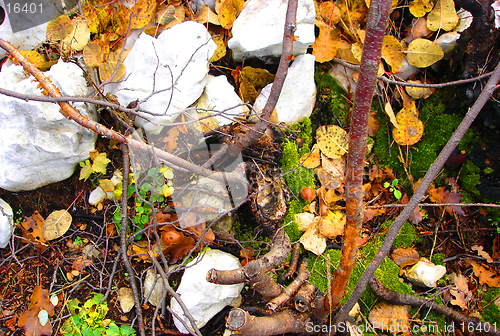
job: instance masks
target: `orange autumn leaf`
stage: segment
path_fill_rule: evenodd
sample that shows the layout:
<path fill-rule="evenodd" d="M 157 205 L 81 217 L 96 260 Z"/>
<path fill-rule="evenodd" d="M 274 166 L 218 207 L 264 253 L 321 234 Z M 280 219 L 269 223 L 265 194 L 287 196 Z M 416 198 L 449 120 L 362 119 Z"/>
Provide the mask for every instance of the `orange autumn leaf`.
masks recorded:
<path fill-rule="evenodd" d="M 33 243 L 38 247 L 45 245 L 46 241 L 43 234 L 43 228 L 44 220 L 42 216 L 36 210 L 31 217 L 26 217 L 18 226 L 22 232 L 23 237 L 27 239 Z"/>
<path fill-rule="evenodd" d="M 392 133 L 395 141 L 400 145 L 404 146 L 408 145 L 412 145 L 416 143 L 420 140 L 422 136 L 424 131 L 424 127 L 422 122 L 418 118 L 418 112 L 415 106 L 414 100 L 409 108 L 405 107 L 396 115 L 397 123 L 399 127 L 398 128 L 394 128 Z"/>
<path fill-rule="evenodd" d="M 39 315 L 42 310 L 46 312 L 48 316 L 54 316 L 54 307 L 50 301 L 48 290 L 44 290 L 41 286 L 36 286 L 31 296 L 28 309 L 21 314 L 18 321 L 18 326 L 23 327 L 25 331 L 25 335 L 33 336 L 48 335 L 52 335 L 52 329 L 51 322 L 46 320 L 42 326 Z"/>
<path fill-rule="evenodd" d="M 305 154 L 301 157 L 299 161 L 302 166 L 310 169 L 315 168 L 319 166 L 321 162 L 321 157 L 319 148 L 316 146 L 314 146 L 311 152 Z"/>
<path fill-rule="evenodd" d="M 433 202 L 442 204 L 449 203 L 460 203 L 462 196 L 461 194 L 453 192 L 448 191 L 445 186 L 437 188 L 430 188 L 428 192 L 430 198 Z M 454 211 L 459 215 L 465 215 L 465 213 L 460 206 L 445 206 L 445 210 L 452 216 Z"/>
<path fill-rule="evenodd" d="M 500 277 L 496 270 L 496 269 L 481 265 L 475 261 L 471 260 L 467 261 L 471 264 L 474 273 L 476 277 L 478 277 L 480 283 L 485 284 L 492 287 L 500 287 Z"/>

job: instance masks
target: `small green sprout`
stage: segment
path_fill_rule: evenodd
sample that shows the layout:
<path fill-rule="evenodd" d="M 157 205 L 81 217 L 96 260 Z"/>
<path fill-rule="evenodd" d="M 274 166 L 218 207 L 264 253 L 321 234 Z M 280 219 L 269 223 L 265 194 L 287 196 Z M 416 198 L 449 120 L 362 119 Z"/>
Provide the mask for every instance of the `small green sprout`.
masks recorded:
<path fill-rule="evenodd" d="M 387 182 L 386 181 L 383 185 L 383 187 L 387 189 L 388 188 L 390 192 L 394 195 L 395 198 L 399 200 L 402 198 L 402 194 L 400 190 L 397 189 L 398 181 L 399 183 L 398 179 L 394 179 L 391 183 Z"/>

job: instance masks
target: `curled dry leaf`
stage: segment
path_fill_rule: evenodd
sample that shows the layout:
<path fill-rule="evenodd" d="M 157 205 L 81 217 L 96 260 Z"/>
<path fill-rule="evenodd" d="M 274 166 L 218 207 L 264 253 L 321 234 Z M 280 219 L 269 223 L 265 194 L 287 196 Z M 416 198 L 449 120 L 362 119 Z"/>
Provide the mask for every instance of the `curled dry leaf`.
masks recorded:
<path fill-rule="evenodd" d="M 18 322 L 18 326 L 24 328 L 26 335 L 34 336 L 47 335 L 52 335 L 52 327 L 50 321 L 44 320 L 45 324 L 42 324 L 39 318 L 41 312 L 45 311 L 49 317 L 54 315 L 54 307 L 50 301 L 48 290 L 44 290 L 41 286 L 36 286 L 31 296 L 29 305 L 27 311 L 24 311 L 20 316 Z"/>
<path fill-rule="evenodd" d="M 411 108 L 403 108 L 396 116 L 399 128 L 393 128 L 393 136 L 395 141 L 400 145 L 412 145 L 418 142 L 421 138 L 424 130 L 423 123 L 418 119 L 417 114 L 417 110 L 413 101 Z"/>
<path fill-rule="evenodd" d="M 22 232 L 23 237 L 27 239 L 38 247 L 42 247 L 47 241 L 44 236 L 43 231 L 44 220 L 42 216 L 36 210 L 32 216 L 28 217 L 18 225 Z"/>
<path fill-rule="evenodd" d="M 493 263 L 494 261 L 489 254 L 485 251 L 484 250 L 483 246 L 475 245 L 474 244 L 471 248 L 472 250 L 477 252 L 478 255 L 484 258 L 485 258 L 488 263 Z"/>
<path fill-rule="evenodd" d="M 322 126 L 317 129 L 317 144 L 323 154 L 331 158 L 338 158 L 342 156 L 347 153 L 348 149 L 348 137 L 346 131 L 338 126 L 334 125 L 330 125 L 326 126 Z"/>
<path fill-rule="evenodd" d="M 43 235 L 45 239 L 49 241 L 60 237 L 65 234 L 68 230 L 72 222 L 72 216 L 65 210 L 59 210 L 51 213 L 45 220 L 42 227 Z"/>

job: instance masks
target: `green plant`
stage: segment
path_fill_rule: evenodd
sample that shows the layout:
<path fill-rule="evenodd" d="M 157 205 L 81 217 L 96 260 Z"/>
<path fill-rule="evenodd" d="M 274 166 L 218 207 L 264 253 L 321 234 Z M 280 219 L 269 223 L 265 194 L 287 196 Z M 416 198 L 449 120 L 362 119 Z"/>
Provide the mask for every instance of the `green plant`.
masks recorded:
<path fill-rule="evenodd" d="M 89 178 L 92 173 L 98 173 L 105 174 L 107 165 L 111 162 L 107 157 L 107 153 L 100 153 L 96 150 L 89 153 L 90 159 L 85 160 L 84 162 L 80 162 L 81 169 L 79 179 L 83 179 L 85 181 Z M 92 164 L 91 162 L 92 159 Z"/>
<path fill-rule="evenodd" d="M 387 189 L 388 188 L 389 190 L 394 196 L 398 200 L 402 198 L 402 194 L 400 190 L 398 188 L 397 190 L 398 181 L 399 183 L 398 179 L 394 179 L 391 183 L 387 182 L 384 182 L 383 187 Z"/>
<path fill-rule="evenodd" d="M 135 330 L 128 325 L 124 325 L 118 326 L 114 321 L 105 318 L 106 315 L 109 309 L 106 301 L 101 302 L 103 295 L 101 294 L 94 293 L 93 297 L 81 305 L 78 299 L 72 299 L 66 304 L 72 316 L 67 319 L 63 324 L 60 330 L 61 334 L 65 336 L 110 336 L 114 335 L 121 336 L 127 336 L 136 334 Z"/>
<path fill-rule="evenodd" d="M 143 178 L 137 178 L 131 173 L 129 179 L 131 182 L 128 187 L 128 196 L 131 197 L 135 195 L 135 200 L 134 215 L 132 219 L 135 229 L 127 228 L 127 234 L 134 234 L 143 229 L 149 223 L 152 213 L 151 204 L 163 203 L 167 197 L 171 195 L 174 190 L 172 181 L 173 175 L 173 169 L 165 167 L 150 168 Z M 121 231 L 121 207 L 119 204 L 115 210 L 113 219 L 119 231 Z M 134 240 L 140 240 L 143 234 L 140 233 L 135 235 Z"/>

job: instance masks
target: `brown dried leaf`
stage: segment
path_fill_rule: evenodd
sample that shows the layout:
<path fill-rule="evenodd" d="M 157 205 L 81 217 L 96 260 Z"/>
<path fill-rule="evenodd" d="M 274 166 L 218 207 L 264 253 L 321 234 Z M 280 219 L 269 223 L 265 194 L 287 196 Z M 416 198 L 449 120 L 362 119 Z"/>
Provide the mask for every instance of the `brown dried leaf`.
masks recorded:
<path fill-rule="evenodd" d="M 452 273 L 449 277 L 449 280 L 455 285 L 450 290 L 451 295 L 455 298 L 450 300 L 450 303 L 458 306 L 465 310 L 467 308 L 467 304 L 473 297 L 471 292 L 469 291 L 467 279 L 461 274 Z"/>
<path fill-rule="evenodd" d="M 45 220 L 42 227 L 43 236 L 48 241 L 56 239 L 60 237 L 66 233 L 71 225 L 72 221 L 72 216 L 65 210 L 59 210 L 51 213 Z"/>
<path fill-rule="evenodd" d="M 325 251 L 326 247 L 326 238 L 319 233 L 318 225 L 310 225 L 306 232 L 301 236 L 300 241 L 306 250 L 310 251 L 317 255 L 321 255 Z"/>
<path fill-rule="evenodd" d="M 451 203 L 460 203 L 463 196 L 459 193 L 451 192 L 444 186 L 437 188 L 430 188 L 428 191 L 429 197 L 433 202 L 442 204 Z M 449 214 L 453 216 L 453 212 L 455 212 L 459 215 L 465 215 L 465 213 L 460 206 L 445 206 L 445 209 Z"/>
<path fill-rule="evenodd" d="M 65 15 L 62 15 L 50 21 L 47 26 L 46 34 L 48 41 L 55 42 L 63 39 L 73 32 L 74 24 L 69 17 Z"/>
<path fill-rule="evenodd" d="M 473 271 L 476 276 L 481 284 L 487 284 L 488 286 L 495 287 L 500 287 L 500 277 L 495 269 L 485 266 L 481 265 L 474 261 L 470 260 L 468 262 L 470 263 L 473 268 Z"/>
<path fill-rule="evenodd" d="M 401 268 L 403 268 L 407 266 L 416 264 L 419 260 L 420 257 L 418 252 L 413 248 L 403 249 L 404 248 L 401 248 L 394 250 L 391 255 L 393 261 Z"/>
<path fill-rule="evenodd" d="M 488 263 L 493 263 L 494 261 L 489 254 L 485 251 L 484 250 L 483 246 L 474 245 L 470 248 L 474 251 L 477 251 L 478 255 L 484 258 L 485 258 Z"/>
<path fill-rule="evenodd" d="M 43 234 L 43 226 L 44 220 L 42 216 L 36 210 L 32 216 L 25 218 L 18 227 L 20 227 L 22 231 L 23 237 L 29 240 L 37 245 L 41 244 L 45 244 L 47 242 Z"/>
<path fill-rule="evenodd" d="M 405 306 L 388 304 L 386 303 L 380 303 L 375 306 L 369 313 L 369 321 L 375 326 L 379 326 L 378 330 L 379 329 L 387 332 L 390 331 L 397 330 L 396 334 L 397 333 L 408 333 L 408 330 L 410 330 L 408 314 L 407 310 Z"/>
<path fill-rule="evenodd" d="M 94 41 L 89 43 L 84 47 L 83 52 L 83 59 L 86 65 L 93 68 L 93 67 L 97 67 L 104 62 L 104 55 L 101 49 L 101 45 Z"/>
<path fill-rule="evenodd" d="M 194 20 L 195 21 L 203 24 L 208 22 L 216 25 L 220 25 L 220 23 L 217 14 L 210 9 L 207 5 L 203 4 L 199 12 L 196 16 Z"/>
<path fill-rule="evenodd" d="M 52 329 L 51 322 L 47 321 L 45 325 L 41 325 L 38 316 L 41 310 L 45 310 L 48 314 L 48 316 L 54 316 L 54 307 L 50 301 L 48 290 L 44 290 L 41 286 L 36 286 L 31 296 L 29 305 L 27 310 L 20 315 L 18 322 L 18 326 L 24 328 L 25 334 L 31 336 L 52 335 Z"/>

